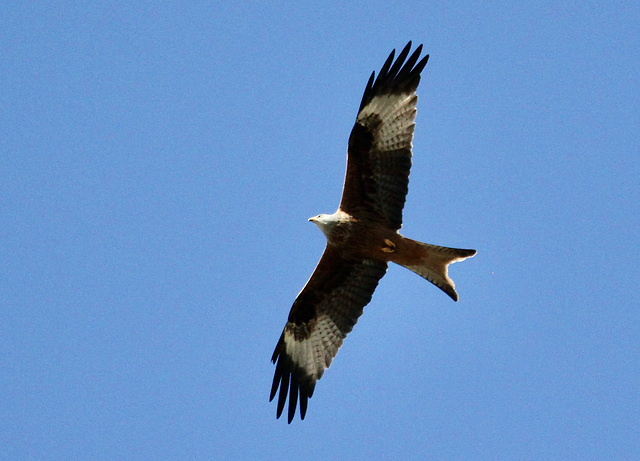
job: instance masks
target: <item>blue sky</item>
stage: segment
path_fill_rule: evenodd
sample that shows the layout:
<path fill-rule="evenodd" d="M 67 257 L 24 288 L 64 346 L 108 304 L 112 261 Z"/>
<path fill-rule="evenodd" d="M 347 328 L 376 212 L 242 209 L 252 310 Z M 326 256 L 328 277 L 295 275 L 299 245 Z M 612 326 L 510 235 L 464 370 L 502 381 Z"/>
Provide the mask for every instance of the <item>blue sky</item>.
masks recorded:
<path fill-rule="evenodd" d="M 636 2 L 585 2 L 356 2 L 344 3 L 214 2 L 7 2 L 0 6 L 0 455 L 4 459 L 326 459 L 640 459 L 640 299 L 638 295 L 640 214 L 640 8 Z M 294 299 L 310 275 L 324 247 L 324 237 L 307 217 L 337 209 L 344 175 L 346 144 L 366 81 L 394 48 L 402 48 L 411 39 L 431 55 L 420 85 L 413 165 L 403 234 L 429 243 L 478 249 L 477 257 L 450 267 L 460 295 L 459 304 L 408 270 L 392 266 L 332 365 L 317 386 L 304 421 L 275 420 L 276 405 L 267 401 L 274 369 L 269 360 Z"/>

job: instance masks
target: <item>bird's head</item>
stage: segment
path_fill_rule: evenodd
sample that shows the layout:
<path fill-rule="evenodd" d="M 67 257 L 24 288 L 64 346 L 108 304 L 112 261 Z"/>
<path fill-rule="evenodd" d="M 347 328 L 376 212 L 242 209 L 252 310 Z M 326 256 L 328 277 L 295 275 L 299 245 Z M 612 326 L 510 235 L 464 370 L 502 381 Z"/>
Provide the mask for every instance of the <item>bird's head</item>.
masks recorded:
<path fill-rule="evenodd" d="M 309 218 L 309 221 L 314 223 L 328 238 L 336 225 L 345 220 L 346 214 L 340 211 L 333 214 L 320 214 L 316 216 Z"/>
<path fill-rule="evenodd" d="M 331 215 L 325 214 L 319 214 L 319 215 L 309 218 L 309 221 L 314 223 L 315 225 L 319 227 L 322 232 L 328 237 L 330 233 L 333 228 L 337 223 L 331 220 Z"/>

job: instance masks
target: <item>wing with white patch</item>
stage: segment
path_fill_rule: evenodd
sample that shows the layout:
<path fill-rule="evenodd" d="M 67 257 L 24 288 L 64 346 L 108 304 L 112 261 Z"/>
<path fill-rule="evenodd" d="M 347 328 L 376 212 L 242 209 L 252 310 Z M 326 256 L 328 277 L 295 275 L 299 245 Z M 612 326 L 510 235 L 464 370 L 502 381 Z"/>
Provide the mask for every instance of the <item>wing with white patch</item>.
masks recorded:
<path fill-rule="evenodd" d="M 294 302 L 286 325 L 273 354 L 272 361 L 277 364 L 270 396 L 270 402 L 279 390 L 277 417 L 281 415 L 289 395 L 288 423 L 292 421 L 298 400 L 300 401 L 300 418 L 305 419 L 308 398 L 312 396 L 316 381 L 321 378 L 325 369 L 329 367 L 344 339 L 351 330 L 362 313 L 364 306 L 368 304 L 379 281 L 386 272 L 387 266 L 386 262 L 369 260 L 357 261 L 346 261 L 328 245 L 313 274 Z"/>
<path fill-rule="evenodd" d="M 356 217 L 372 212 L 394 229 L 399 229 L 402 224 L 402 212 L 407 194 L 412 152 L 412 143 L 415 124 L 417 99 L 416 90 L 420 80 L 420 74 L 428 60 L 428 55 L 418 62 L 422 48 L 421 44 L 407 60 L 411 45 L 410 41 L 392 65 L 395 49 L 390 55 L 374 82 L 375 71 L 371 76 L 364 93 L 357 118 L 349 139 L 347 170 L 340 209 Z"/>

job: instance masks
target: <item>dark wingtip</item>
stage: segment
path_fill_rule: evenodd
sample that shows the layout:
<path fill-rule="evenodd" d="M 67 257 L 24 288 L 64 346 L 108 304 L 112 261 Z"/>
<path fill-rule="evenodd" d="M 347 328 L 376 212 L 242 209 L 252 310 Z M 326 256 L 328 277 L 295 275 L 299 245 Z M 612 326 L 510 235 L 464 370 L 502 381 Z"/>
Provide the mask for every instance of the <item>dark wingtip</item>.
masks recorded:
<path fill-rule="evenodd" d="M 272 355 L 271 362 L 276 365 L 276 370 L 274 376 L 270 393 L 269 401 L 271 402 L 274 398 L 277 392 L 280 382 L 282 375 L 282 367 L 279 362 L 280 362 L 279 358 L 284 347 L 284 332 L 280 338 Z"/>
<path fill-rule="evenodd" d="M 377 95 L 399 90 L 415 90 L 420 80 L 420 74 L 428 62 L 429 55 L 426 55 L 423 59 L 418 62 L 423 46 L 419 45 L 414 51 L 412 55 L 407 59 L 412 43 L 410 40 L 400 53 L 394 64 L 395 48 L 391 53 L 383 65 L 374 81 L 375 71 L 371 76 L 365 89 L 359 110 L 359 112 Z"/>
<path fill-rule="evenodd" d="M 299 389 L 299 385 L 296 377 L 292 374 L 290 381 L 289 403 L 288 414 L 288 423 L 291 423 L 295 414 L 297 404 Z"/>
<path fill-rule="evenodd" d="M 280 390 L 278 399 L 277 410 L 277 419 L 281 416 L 286 402 L 287 394 L 288 386 L 289 388 L 290 374 L 286 371 L 281 377 Z"/>
<path fill-rule="evenodd" d="M 301 394 L 300 397 L 300 417 L 303 421 L 306 415 L 308 399 L 311 396 L 306 394 Z"/>
<path fill-rule="evenodd" d="M 270 402 L 273 401 L 274 398 L 278 388 L 279 383 L 279 379 L 278 381 L 274 375 L 274 378 L 271 389 L 269 400 Z"/>
<path fill-rule="evenodd" d="M 294 365 L 289 357 L 284 353 L 282 348 L 279 348 L 280 342 L 273 355 L 272 360 L 276 365 L 273 381 L 271 388 L 269 401 L 271 402 L 278 393 L 277 409 L 276 416 L 279 419 L 283 412 L 286 405 L 288 395 L 289 401 L 287 413 L 287 420 L 290 425 L 295 415 L 296 408 L 299 400 L 300 406 L 300 419 L 304 420 L 307 409 L 308 399 L 312 397 L 315 386 L 315 382 L 303 373 L 302 369 Z"/>

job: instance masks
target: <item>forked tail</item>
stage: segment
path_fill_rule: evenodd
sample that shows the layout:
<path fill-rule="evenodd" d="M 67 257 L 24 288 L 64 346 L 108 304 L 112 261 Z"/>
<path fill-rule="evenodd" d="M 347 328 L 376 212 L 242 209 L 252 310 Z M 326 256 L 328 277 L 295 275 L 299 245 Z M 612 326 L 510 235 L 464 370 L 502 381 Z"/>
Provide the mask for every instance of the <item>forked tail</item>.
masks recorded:
<path fill-rule="evenodd" d="M 405 241 L 412 256 L 406 260 L 400 260 L 394 261 L 424 278 L 432 283 L 441 289 L 455 301 L 458 301 L 458 295 L 455 289 L 455 285 L 448 275 L 448 268 L 449 264 L 463 260 L 476 255 L 476 250 L 450 248 L 428 244 L 405 238 Z"/>

